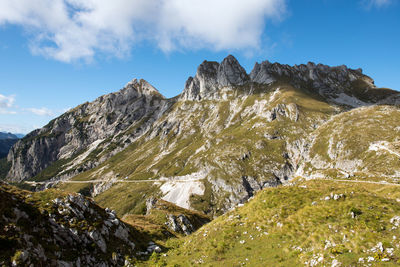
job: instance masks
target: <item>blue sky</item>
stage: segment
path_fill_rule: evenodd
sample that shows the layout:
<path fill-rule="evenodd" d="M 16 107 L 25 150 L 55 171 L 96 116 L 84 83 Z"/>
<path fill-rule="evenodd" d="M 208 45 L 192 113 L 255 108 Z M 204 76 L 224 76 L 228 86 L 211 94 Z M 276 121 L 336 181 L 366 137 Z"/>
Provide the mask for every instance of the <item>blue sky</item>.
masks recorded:
<path fill-rule="evenodd" d="M 152 0 L 116 1 L 50 0 L 5 0 L 0 2 L 0 131 L 28 132 L 43 125 L 66 110 L 87 101 L 91 101 L 101 95 L 119 90 L 132 78 L 144 78 L 152 84 L 165 96 L 171 97 L 180 93 L 188 76 L 193 76 L 198 65 L 205 59 L 219 61 L 229 54 L 235 55 L 249 73 L 256 62 L 266 60 L 294 65 L 310 61 L 332 65 L 346 65 L 353 68 L 361 68 L 374 79 L 377 86 L 400 90 L 400 4 L 398 0 L 216 0 Z"/>

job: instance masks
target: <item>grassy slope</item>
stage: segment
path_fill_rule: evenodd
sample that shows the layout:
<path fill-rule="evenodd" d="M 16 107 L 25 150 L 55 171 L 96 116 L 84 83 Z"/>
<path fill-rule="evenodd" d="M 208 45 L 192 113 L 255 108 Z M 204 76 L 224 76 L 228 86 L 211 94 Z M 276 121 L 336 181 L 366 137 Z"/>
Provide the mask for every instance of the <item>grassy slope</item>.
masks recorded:
<path fill-rule="evenodd" d="M 192 235 L 181 240 L 171 240 L 169 244 L 171 248 L 166 257 L 155 257 L 149 262 L 143 262 L 142 265 L 155 266 L 195 266 L 202 262 L 206 266 L 294 266 L 300 264 L 310 264 L 311 260 L 321 258 L 319 266 L 330 265 L 334 259 L 346 266 L 357 266 L 360 258 L 374 257 L 373 265 L 386 266 L 396 266 L 400 261 L 400 231 L 389 220 L 400 213 L 400 191 L 398 187 L 357 184 L 313 180 L 306 182 L 300 182 L 294 186 L 264 189 L 244 206 L 219 217 Z M 323 200 L 332 193 L 345 195 L 338 200 Z M 383 245 L 384 251 L 371 251 L 380 241 Z M 355 213 L 356 217 L 352 219 L 351 212 Z M 380 262 L 386 258 L 390 261 Z M 390 248 L 395 249 L 391 253 Z"/>
<path fill-rule="evenodd" d="M 182 214 L 189 220 L 195 229 L 199 228 L 210 221 L 210 218 L 199 212 L 187 210 L 176 206 L 171 203 L 162 200 L 158 200 L 156 206 L 151 209 L 148 214 L 144 215 L 128 214 L 123 217 L 122 220 L 137 229 L 158 241 L 158 243 L 163 244 L 171 237 L 182 237 L 182 233 L 178 233 L 173 231 L 169 228 L 166 225 L 168 221 L 168 216 L 171 215 L 178 216 Z"/>
<path fill-rule="evenodd" d="M 344 177 L 334 169 L 340 169 L 339 161 L 363 161 L 358 167 L 354 174 L 356 179 L 380 180 L 385 179 L 391 182 L 396 181 L 400 174 L 400 166 L 399 162 L 400 158 L 383 150 L 375 151 L 369 150 L 370 144 L 380 141 L 387 141 L 391 149 L 400 154 L 399 146 L 400 142 L 399 134 L 400 130 L 400 108 L 392 106 L 374 106 L 368 107 L 360 108 L 343 113 L 335 117 L 316 130 L 316 138 L 310 151 L 311 158 L 320 158 L 328 164 L 332 164 L 332 169 L 326 169 L 322 171 L 325 175 L 333 177 Z M 393 176 L 391 180 L 389 176 Z"/>

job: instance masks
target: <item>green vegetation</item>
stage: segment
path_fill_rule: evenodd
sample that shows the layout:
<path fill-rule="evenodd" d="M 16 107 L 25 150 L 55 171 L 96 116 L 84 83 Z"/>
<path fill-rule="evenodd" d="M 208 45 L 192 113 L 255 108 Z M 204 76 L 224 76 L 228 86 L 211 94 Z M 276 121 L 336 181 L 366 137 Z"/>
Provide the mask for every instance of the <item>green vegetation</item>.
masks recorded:
<path fill-rule="evenodd" d="M 334 178 L 344 176 L 339 172 L 350 168 L 354 179 L 383 180 L 394 182 L 400 171 L 399 158 L 395 153 L 400 154 L 400 150 L 397 147 L 400 141 L 397 128 L 400 124 L 400 113 L 398 108 L 389 106 L 373 106 L 353 110 L 340 114 L 334 117 L 315 131 L 316 137 L 314 142 L 310 150 L 310 157 L 322 160 L 327 163 L 322 167 L 314 167 L 312 171 L 318 171 L 329 177 Z M 384 142 L 383 147 L 387 147 L 390 151 L 381 148 L 377 150 L 371 150 L 371 145 L 378 144 Z"/>
<path fill-rule="evenodd" d="M 183 234 L 175 232 L 166 226 L 168 222 L 168 216 L 172 215 L 177 216 L 184 214 L 196 230 L 210 221 L 210 218 L 199 212 L 189 210 L 181 208 L 168 202 L 162 200 L 158 200 L 155 206 L 145 215 L 128 214 L 123 217 L 122 220 L 127 223 L 131 225 L 136 229 L 150 237 L 153 241 L 156 240 L 160 243 L 165 245 L 168 240 L 173 237 L 176 238 L 183 237 Z"/>
<path fill-rule="evenodd" d="M 146 199 L 151 196 L 152 196 L 156 188 L 152 183 L 141 183 L 130 185 L 120 183 L 115 185 L 110 189 L 95 197 L 96 202 L 101 206 L 110 208 L 116 211 L 119 216 L 122 216 L 126 214 L 144 214 L 146 211 Z"/>
<path fill-rule="evenodd" d="M 170 249 L 166 256 L 142 264 L 147 266 L 196 266 L 201 263 L 205 266 L 292 266 L 302 264 L 310 265 L 313 260 L 320 266 L 329 265 L 335 260 L 346 266 L 358 266 L 361 257 L 365 264 L 369 256 L 373 258 L 372 265 L 387 266 L 397 266 L 400 259 L 399 227 L 392 218 L 400 215 L 400 206 L 397 201 L 400 194 L 398 187 L 392 186 L 379 186 L 367 184 L 353 184 L 344 182 L 324 181 L 298 182 L 294 185 L 263 190 L 244 206 L 219 217 L 192 235 L 182 239 L 166 242 Z M 383 251 L 376 247 L 382 244 Z"/>
<path fill-rule="evenodd" d="M 63 169 L 64 169 L 66 164 L 70 162 L 72 160 L 70 159 L 61 159 L 51 163 L 51 165 L 46 168 L 41 172 L 29 180 L 34 181 L 40 182 L 41 181 L 45 181 L 50 179 L 54 177 L 61 172 L 59 171 Z"/>

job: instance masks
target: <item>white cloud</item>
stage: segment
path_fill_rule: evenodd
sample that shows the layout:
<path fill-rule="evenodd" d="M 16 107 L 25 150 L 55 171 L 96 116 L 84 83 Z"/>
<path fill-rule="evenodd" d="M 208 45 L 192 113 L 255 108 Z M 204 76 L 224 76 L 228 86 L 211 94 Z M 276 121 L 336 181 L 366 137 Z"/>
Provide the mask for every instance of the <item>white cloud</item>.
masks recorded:
<path fill-rule="evenodd" d="M 166 52 L 178 49 L 208 48 L 213 50 L 258 48 L 267 19 L 279 19 L 285 11 L 285 0 L 137 0 L 0 0 L 0 24 L 11 24 L 22 25 L 31 35 L 30 47 L 33 52 L 57 59 L 66 62 L 82 59 L 91 60 L 96 53 L 110 53 L 117 56 L 126 55 L 134 44 L 143 41 L 155 42 L 160 49 Z"/>
<path fill-rule="evenodd" d="M 33 126 L 25 126 L 13 124 L 0 124 L 0 132 L 4 132 L 19 133 L 27 133 L 31 131 L 36 128 Z"/>
<path fill-rule="evenodd" d="M 32 113 L 36 115 L 43 116 L 53 116 L 55 115 L 53 111 L 47 108 L 43 107 L 41 108 L 28 108 L 24 109 L 24 110 Z"/>
<path fill-rule="evenodd" d="M 0 94 L 0 108 L 11 108 L 13 105 L 15 101 L 15 96 L 13 95 L 9 96 L 5 96 Z"/>
<path fill-rule="evenodd" d="M 15 101 L 15 95 L 7 96 L 0 94 L 0 114 L 15 114 L 17 113 L 13 110 L 9 110 L 14 107 L 13 106 Z"/>
<path fill-rule="evenodd" d="M 391 4 L 392 4 L 393 0 L 364 0 L 364 2 L 365 6 L 369 9 L 374 7 L 378 7 L 378 8 L 387 6 Z"/>

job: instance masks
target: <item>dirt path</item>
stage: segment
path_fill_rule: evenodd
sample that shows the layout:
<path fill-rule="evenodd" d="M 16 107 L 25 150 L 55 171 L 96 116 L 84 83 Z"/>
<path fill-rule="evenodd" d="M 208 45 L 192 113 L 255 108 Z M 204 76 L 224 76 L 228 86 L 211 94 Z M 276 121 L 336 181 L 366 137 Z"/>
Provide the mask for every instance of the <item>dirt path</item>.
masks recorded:
<path fill-rule="evenodd" d="M 392 150 L 386 146 L 387 145 L 376 143 L 378 144 L 373 144 L 370 146 L 370 150 L 374 150 L 375 151 L 380 150 L 384 150 L 390 153 L 391 154 L 395 155 L 399 157 L 400 157 L 400 153 L 397 152 Z"/>
<path fill-rule="evenodd" d="M 41 184 L 54 183 L 64 183 L 75 184 L 96 183 L 108 182 L 117 183 L 144 183 L 167 182 L 178 182 L 176 183 L 185 182 L 191 182 L 203 180 L 205 178 L 184 179 L 178 180 L 180 179 L 172 180 L 174 179 L 159 178 L 161 179 L 149 180 L 94 180 L 76 181 L 70 180 L 62 181 L 46 182 L 42 182 L 26 181 L 25 183 L 33 185 Z M 334 179 L 317 178 L 315 179 L 310 179 L 313 180 L 324 180 L 340 182 L 357 183 L 377 184 L 381 185 L 400 186 L 400 184 L 391 183 L 384 181 L 378 181 L 358 180 L 354 180 Z"/>
<path fill-rule="evenodd" d="M 333 179 L 329 179 L 320 178 L 316 179 L 310 179 L 313 180 L 324 180 L 333 181 L 342 182 L 359 183 L 377 184 L 382 185 L 399 186 L 400 186 L 400 184 L 391 183 L 383 181 L 379 182 L 378 181 L 356 180 L 351 180 Z"/>
<path fill-rule="evenodd" d="M 37 182 L 31 181 L 25 181 L 25 183 L 33 185 L 39 184 L 56 183 L 66 183 L 75 184 L 96 183 L 108 182 L 117 183 L 144 183 L 165 182 L 190 182 L 203 180 L 205 178 L 187 179 L 177 180 L 161 178 L 162 179 L 148 180 L 92 180 L 76 181 L 72 180 L 60 181 Z"/>

